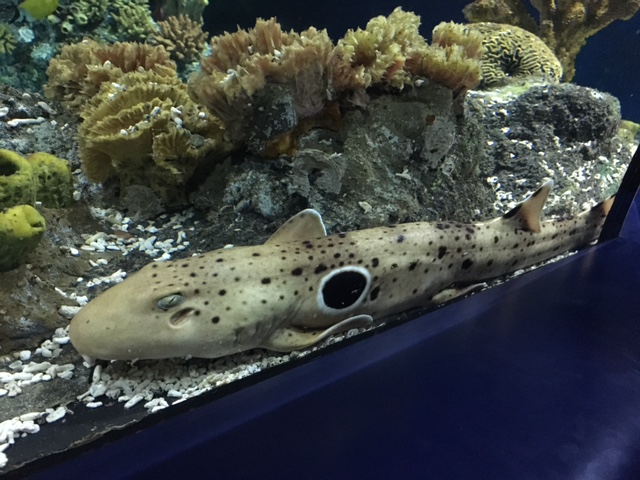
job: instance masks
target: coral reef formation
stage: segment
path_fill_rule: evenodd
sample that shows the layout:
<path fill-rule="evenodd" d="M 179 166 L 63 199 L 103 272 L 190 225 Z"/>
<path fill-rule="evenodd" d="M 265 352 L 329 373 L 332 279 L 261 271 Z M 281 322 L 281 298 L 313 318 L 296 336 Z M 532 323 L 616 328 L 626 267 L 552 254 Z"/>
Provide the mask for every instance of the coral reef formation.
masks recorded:
<path fill-rule="evenodd" d="M 433 43 L 430 47 L 419 33 L 420 17 L 410 12 L 404 12 L 401 8 L 397 8 L 387 17 L 379 16 L 369 21 L 365 29 L 349 30 L 343 38 L 339 40 L 331 59 L 332 85 L 336 91 L 358 91 L 374 86 L 402 89 L 404 86 L 412 84 L 412 75 L 430 78 L 443 84 L 454 90 L 473 87 L 478 83 L 480 76 L 479 59 L 482 53 L 481 36 L 459 25 L 451 23 L 442 23 L 435 28 L 433 34 Z"/>
<path fill-rule="evenodd" d="M 223 132 L 221 123 L 206 110 L 196 105 L 187 94 L 186 86 L 175 77 L 168 77 L 155 72 L 140 72 L 132 72 L 122 76 L 117 82 L 105 83 L 99 93 L 82 109 L 81 116 L 85 119 L 79 129 L 80 155 L 85 173 L 92 182 L 103 182 L 117 174 L 121 185 L 121 194 L 125 195 L 130 185 L 141 185 L 149 187 L 169 206 L 186 204 L 186 185 L 198 168 L 209 168 L 213 157 L 229 151 L 222 137 Z"/>
<path fill-rule="evenodd" d="M 482 59 L 482 87 L 489 87 L 503 84 L 511 78 L 530 77 L 537 77 L 553 83 L 559 82 L 562 76 L 562 65 L 554 54 L 541 39 L 526 30 L 512 25 L 485 22 L 468 25 L 471 29 L 480 32 L 483 36 L 484 53 Z"/>
<path fill-rule="evenodd" d="M 32 165 L 29 161 L 17 153 L 3 149 L 0 152 L 0 210 L 22 204 L 31 205 L 35 205 L 36 195 L 36 184 L 34 178 Z"/>
<path fill-rule="evenodd" d="M 17 40 L 15 36 L 8 25 L 0 22 L 0 55 L 10 54 L 15 48 L 17 44 Z"/>
<path fill-rule="evenodd" d="M 31 205 L 19 205 L 5 210 L 0 213 L 0 272 L 7 271 L 17 267 L 24 262 L 26 256 L 35 249 L 45 233 L 45 220 Z"/>
<path fill-rule="evenodd" d="M 618 19 L 628 20 L 640 10 L 640 0 L 569 0 L 557 2 L 553 0 L 529 0 L 530 4 L 538 11 L 540 18 L 539 23 L 531 16 L 524 0 L 475 0 L 464 8 L 464 15 L 471 22 L 489 22 L 504 23 L 518 26 L 537 35 L 555 52 L 563 67 L 565 81 L 571 81 L 575 73 L 575 60 L 580 50 L 586 43 L 587 39 Z"/>
<path fill-rule="evenodd" d="M 479 33 L 454 24 L 441 24 L 435 28 L 433 45 L 429 45 L 418 32 L 420 19 L 414 14 L 398 8 L 387 17 L 380 16 L 370 21 L 365 30 L 351 30 L 334 47 L 326 32 L 310 28 L 300 33 L 283 31 L 275 19 L 257 21 L 254 28 L 214 37 L 211 41 L 211 55 L 203 56 L 200 63 L 202 69 L 189 78 L 189 91 L 195 100 L 205 105 L 225 122 L 231 141 L 242 143 L 261 134 L 252 129 L 252 125 L 269 126 L 268 137 L 275 137 L 293 129 L 304 120 L 322 114 L 332 101 L 348 100 L 351 104 L 364 105 L 367 100 L 367 90 L 400 90 L 406 86 L 424 83 L 424 77 L 443 84 L 458 94 L 477 84 L 480 79 L 480 59 L 482 52 L 482 37 Z"/>
<path fill-rule="evenodd" d="M 118 25 L 118 31 L 121 38 L 133 41 L 145 41 L 155 30 L 149 7 L 147 0 L 115 0 L 114 5 L 118 12 L 111 15 Z"/>
<path fill-rule="evenodd" d="M 161 11 L 164 17 L 185 15 L 195 21 L 202 21 L 203 12 L 210 0 L 158 0 L 161 6 Z"/>
<path fill-rule="evenodd" d="M 205 45 L 208 34 L 202 30 L 202 23 L 191 19 L 189 16 L 180 14 L 179 16 L 170 16 L 164 21 L 158 21 L 159 31 L 151 37 L 154 43 L 164 46 L 174 60 L 178 62 L 189 63 L 194 61 L 202 51 Z"/>
<path fill-rule="evenodd" d="M 29 156 L 27 160 L 32 166 L 36 189 L 36 200 L 42 203 L 44 207 L 51 208 L 65 208 L 70 206 L 73 200 L 73 181 L 68 161 L 43 152 L 38 152 Z"/>
<path fill-rule="evenodd" d="M 123 42 L 117 42 L 111 45 L 101 44 L 92 40 L 86 39 L 77 43 L 64 46 L 60 54 L 52 59 L 47 70 L 49 81 L 44 87 L 45 94 L 48 98 L 58 100 L 70 109 L 77 110 L 98 92 L 103 82 L 117 82 L 126 72 L 152 71 L 159 75 L 169 77 L 175 77 L 176 65 L 169 57 L 169 53 L 162 46 L 153 46 L 146 44 Z"/>

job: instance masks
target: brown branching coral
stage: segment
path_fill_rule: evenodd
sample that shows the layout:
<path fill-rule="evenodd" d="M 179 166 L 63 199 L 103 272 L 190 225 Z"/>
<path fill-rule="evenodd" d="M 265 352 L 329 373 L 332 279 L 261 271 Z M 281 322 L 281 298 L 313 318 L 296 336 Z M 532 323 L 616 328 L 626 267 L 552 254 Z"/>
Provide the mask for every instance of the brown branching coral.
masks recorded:
<path fill-rule="evenodd" d="M 151 36 L 154 43 L 164 46 L 174 60 L 179 62 L 190 63 L 194 61 L 202 51 L 207 39 L 207 33 L 202 31 L 202 22 L 195 21 L 185 15 L 167 17 L 165 21 L 158 21 L 159 32 Z"/>
<path fill-rule="evenodd" d="M 152 71 L 163 77 L 176 77 L 176 64 L 169 59 L 169 54 L 163 47 L 137 43 L 119 42 L 111 45 L 101 44 L 92 40 L 85 39 L 81 42 L 64 46 L 60 54 L 52 59 L 47 70 L 49 80 L 44 89 L 48 98 L 58 100 L 71 109 L 77 109 L 98 92 L 103 82 L 115 82 L 127 72 L 144 71 Z"/>
<path fill-rule="evenodd" d="M 175 77 L 166 77 L 150 71 L 141 73 L 133 72 L 123 75 L 117 83 L 105 83 L 100 91 L 80 112 L 84 120 L 79 129 L 80 153 L 83 169 L 90 181 L 103 182 L 115 175 L 120 179 L 121 194 L 125 196 L 128 186 L 141 185 L 151 188 L 168 206 L 186 205 L 188 192 L 186 185 L 198 168 L 203 167 L 214 158 L 227 152 L 229 146 L 222 140 L 222 124 L 205 109 L 196 105 L 190 98 L 184 84 Z"/>
<path fill-rule="evenodd" d="M 338 43 L 331 58 L 332 86 L 337 92 L 362 90 L 374 86 L 385 88 L 401 89 L 405 86 L 412 84 L 414 76 L 427 77 L 457 91 L 475 86 L 480 78 L 480 66 L 479 59 L 482 53 L 482 39 L 480 35 L 454 23 L 442 23 L 435 28 L 433 34 L 433 44 L 429 45 L 419 33 L 420 17 L 410 12 L 404 12 L 401 8 L 397 8 L 387 17 L 380 16 L 370 20 L 365 29 L 351 30 Z"/>
<path fill-rule="evenodd" d="M 214 37 L 211 41 L 212 55 L 200 58 L 201 72 L 195 73 L 189 80 L 189 90 L 193 98 L 205 105 L 225 122 L 234 141 L 243 141 L 246 134 L 243 130 L 258 104 L 253 97 L 268 84 L 282 85 L 291 99 L 295 115 L 304 118 L 318 113 L 324 106 L 326 100 L 327 64 L 333 46 L 325 30 L 319 31 L 312 27 L 299 34 L 295 32 L 283 32 L 275 19 L 266 20 L 258 19 L 254 28 Z"/>
<path fill-rule="evenodd" d="M 0 24 L 0 55 L 4 54 L 8 54 L 12 52 L 15 48 L 17 44 L 17 40 L 15 36 L 11 31 L 9 26 L 6 24 Z"/>
<path fill-rule="evenodd" d="M 640 10 L 640 0 L 529 0 L 530 4 L 538 10 L 540 17 L 539 24 L 528 13 L 524 0 L 475 0 L 464 8 L 465 17 L 471 22 L 489 22 L 504 23 L 518 26 L 537 35 L 553 50 L 563 66 L 565 81 L 571 81 L 575 73 L 575 60 L 580 50 L 586 43 L 587 39 L 618 19 L 628 20 Z"/>

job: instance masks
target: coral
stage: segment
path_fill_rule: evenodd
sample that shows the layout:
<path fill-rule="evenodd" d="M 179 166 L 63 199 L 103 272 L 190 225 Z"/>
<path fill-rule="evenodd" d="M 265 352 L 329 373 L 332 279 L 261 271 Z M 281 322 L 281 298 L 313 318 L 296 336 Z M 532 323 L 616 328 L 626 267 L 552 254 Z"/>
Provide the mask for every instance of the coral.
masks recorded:
<path fill-rule="evenodd" d="M 269 20 L 258 19 L 254 28 L 247 31 L 240 29 L 234 33 L 228 33 L 211 39 L 212 54 L 201 58 L 201 71 L 193 74 L 189 80 L 189 93 L 195 100 L 205 105 L 226 123 L 233 142 L 246 140 L 246 126 L 258 106 L 254 96 L 268 84 L 285 85 L 292 100 L 294 115 L 304 118 L 317 114 L 324 106 L 327 99 L 328 59 L 333 46 L 325 30 L 319 31 L 312 27 L 299 34 L 295 32 L 283 32 L 279 24 L 273 18 Z"/>
<path fill-rule="evenodd" d="M 504 84 L 508 79 L 526 76 L 538 77 L 549 82 L 556 83 L 560 81 L 563 72 L 561 64 L 554 54 L 540 38 L 521 28 L 511 25 L 485 22 L 468 25 L 470 29 L 478 31 L 482 34 L 485 51 L 482 58 L 482 86 L 489 87 Z"/>
<path fill-rule="evenodd" d="M 585 45 L 588 38 L 618 19 L 629 20 L 640 8 L 640 0 L 568 0 L 556 2 L 556 0 L 529 0 L 530 4 L 539 12 L 540 20 L 538 24 L 529 13 L 524 0 L 475 0 L 464 8 L 464 15 L 470 22 L 490 22 L 505 23 L 521 27 L 537 35 L 553 50 L 563 67 L 565 81 L 571 81 L 575 73 L 575 60 L 581 48 Z"/>
<path fill-rule="evenodd" d="M 60 54 L 52 59 L 47 70 L 49 81 L 44 87 L 45 95 L 49 98 L 58 100 L 70 109 L 78 109 L 98 92 L 103 82 L 115 82 L 126 73 L 134 71 L 153 71 L 159 75 L 172 78 L 176 76 L 176 64 L 170 60 L 168 52 L 162 47 L 136 43 L 120 42 L 110 45 L 101 44 L 92 40 L 85 39 L 81 42 L 64 46 Z"/>
<path fill-rule="evenodd" d="M 67 21 L 79 26 L 83 26 L 94 23 L 101 22 L 104 18 L 109 3 L 102 0 L 79 0 L 71 3 L 67 8 L 68 12 L 66 16 Z"/>
<path fill-rule="evenodd" d="M 113 3 L 118 12 L 111 15 L 118 25 L 118 33 L 120 37 L 135 41 L 144 41 L 155 31 L 151 14 L 147 0 L 117 0 Z"/>
<path fill-rule="evenodd" d="M 188 95 L 186 86 L 175 77 L 162 76 L 154 72 L 131 72 L 121 77 L 117 83 L 105 83 L 98 94 L 80 112 L 84 120 L 79 129 L 80 153 L 83 169 L 90 181 L 103 182 L 115 174 L 119 177 L 122 196 L 126 195 L 129 185 L 149 186 L 169 207 L 187 204 L 187 183 L 198 168 L 210 166 L 212 157 L 226 153 L 229 147 L 224 141 L 222 126 L 216 118 L 193 102 Z"/>
<path fill-rule="evenodd" d="M 171 16 L 164 21 L 158 22 L 159 32 L 152 36 L 152 41 L 163 46 L 177 62 L 192 63 L 202 51 L 207 39 L 207 33 L 202 31 L 202 22 L 195 21 L 185 15 Z"/>
<path fill-rule="evenodd" d="M 31 155 L 27 158 L 32 167 L 36 186 L 36 200 L 48 208 L 65 208 L 71 205 L 73 198 L 73 182 L 69 164 L 66 160 L 60 159 L 52 155 L 42 152 L 38 152 Z"/>
<path fill-rule="evenodd" d="M 8 25 L 0 22 L 0 55 L 4 54 L 8 54 L 12 52 L 15 48 L 17 44 L 17 40 L 15 36 Z"/>
<path fill-rule="evenodd" d="M 36 198 L 36 184 L 34 178 L 32 165 L 23 157 L 17 153 L 7 150 L 2 149 L 0 152 L 0 210 L 17 205 L 23 204 L 34 205 Z"/>
<path fill-rule="evenodd" d="M 25 261 L 25 257 L 35 249 L 43 236 L 45 231 L 46 225 L 45 220 L 34 208 L 29 205 L 19 205 L 5 210 L 0 213 L 0 272 L 8 271 L 17 267 Z"/>
<path fill-rule="evenodd" d="M 419 33 L 420 17 L 410 12 L 404 12 L 399 6 L 387 17 L 379 16 L 369 21 L 365 29 L 349 30 L 343 39 L 339 40 L 331 59 L 331 85 L 336 92 L 351 91 L 362 91 L 370 87 L 401 89 L 407 85 L 413 84 L 414 76 L 424 76 L 443 84 L 453 90 L 458 91 L 475 86 L 480 79 L 480 68 L 479 59 L 482 52 L 481 37 L 460 25 L 449 23 L 442 23 L 435 28 L 433 34 L 433 44 L 429 45 Z"/>
<path fill-rule="evenodd" d="M 162 11 L 165 17 L 185 15 L 196 21 L 202 21 L 202 16 L 204 9 L 208 4 L 208 0 L 159 0 L 162 4 Z"/>

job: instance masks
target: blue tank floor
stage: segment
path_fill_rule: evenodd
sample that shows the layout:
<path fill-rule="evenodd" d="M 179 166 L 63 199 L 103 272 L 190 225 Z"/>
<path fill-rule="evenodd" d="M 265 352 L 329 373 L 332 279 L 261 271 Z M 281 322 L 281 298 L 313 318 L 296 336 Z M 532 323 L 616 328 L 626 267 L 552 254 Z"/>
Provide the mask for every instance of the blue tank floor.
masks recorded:
<path fill-rule="evenodd" d="M 640 210 L 637 199 L 629 213 L 621 236 L 507 283 L 319 357 L 307 363 L 88 452 L 35 476 L 41 478 L 110 478 L 163 478 L 278 479 L 293 478 L 316 479 L 419 479 L 640 478 L 640 384 Z"/>

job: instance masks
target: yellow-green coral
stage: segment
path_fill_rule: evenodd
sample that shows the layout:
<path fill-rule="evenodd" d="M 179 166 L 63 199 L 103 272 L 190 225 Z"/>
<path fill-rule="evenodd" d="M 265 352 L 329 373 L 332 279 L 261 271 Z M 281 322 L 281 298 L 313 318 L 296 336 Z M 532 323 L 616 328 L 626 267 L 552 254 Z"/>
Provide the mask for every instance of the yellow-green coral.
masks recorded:
<path fill-rule="evenodd" d="M 111 15 L 118 25 L 118 35 L 127 39 L 135 41 L 145 41 L 155 30 L 149 7 L 147 0 L 115 0 L 115 6 L 118 12 Z"/>
<path fill-rule="evenodd" d="M 156 43 L 164 46 L 165 48 L 175 60 L 187 63 L 193 62 L 203 50 L 207 37 L 207 33 L 202 30 L 202 22 L 193 21 L 187 15 L 181 15 L 177 16 L 170 16 L 164 21 L 158 22 L 159 32 L 153 35 L 152 39 Z"/>
<path fill-rule="evenodd" d="M 2 149 L 0 152 L 0 210 L 6 208 L 21 204 L 35 205 L 36 197 L 36 184 L 34 178 L 32 165 L 23 157 L 17 153 L 7 150 Z"/>
<path fill-rule="evenodd" d="M 169 59 L 169 54 L 163 47 L 129 42 L 117 42 L 111 45 L 101 44 L 92 40 L 86 39 L 77 43 L 64 46 L 59 54 L 50 61 L 47 73 L 49 79 L 44 88 L 46 97 L 59 101 L 69 108 L 76 110 L 97 93 L 103 82 L 117 82 L 119 78 L 128 72 L 137 71 L 153 71 L 160 75 L 171 77 L 176 77 L 176 64 Z"/>
<path fill-rule="evenodd" d="M 17 44 L 17 40 L 15 36 L 11 31 L 9 25 L 0 22 L 0 55 L 4 54 L 8 54 L 12 52 L 15 48 Z"/>
<path fill-rule="evenodd" d="M 142 185 L 150 187 L 168 206 L 183 205 L 187 203 L 187 183 L 199 167 L 207 167 L 216 156 L 227 152 L 228 146 L 223 139 L 221 122 L 206 110 L 196 105 L 188 96 L 186 86 L 175 77 L 164 77 L 152 72 L 136 73 L 131 72 L 121 77 L 117 84 L 112 83 L 104 84 L 99 94 L 94 97 L 81 112 L 84 120 L 79 129 L 80 145 L 80 155 L 85 173 L 92 182 L 103 182 L 115 175 L 119 177 L 122 196 L 130 185 Z"/>
<path fill-rule="evenodd" d="M 92 23 L 101 22 L 104 18 L 109 3 L 102 0 L 78 0 L 73 2 L 67 7 L 69 12 L 66 18 L 67 21 L 71 21 L 77 25 L 82 26 Z"/>
<path fill-rule="evenodd" d="M 195 21 L 202 21 L 202 15 L 205 8 L 209 2 L 208 0 L 164 0 L 163 5 L 163 10 L 166 17 L 172 16 L 185 15 Z"/>
<path fill-rule="evenodd" d="M 478 83 L 480 76 L 479 58 L 482 52 L 482 37 L 461 25 L 450 23 L 442 23 L 434 29 L 432 45 L 428 45 L 426 41 L 419 33 L 420 17 L 410 12 L 404 12 L 399 6 L 387 17 L 379 16 L 368 22 L 365 30 L 349 30 L 343 39 L 339 40 L 331 59 L 331 72 L 332 86 L 337 92 L 362 90 L 373 86 L 400 89 L 412 84 L 415 76 L 424 76 L 441 83 L 456 92 L 473 87 Z"/>
<path fill-rule="evenodd" d="M 479 31 L 483 36 L 483 45 L 485 49 L 482 59 L 482 85 L 488 87 L 505 84 L 510 78 L 527 77 L 538 77 L 549 82 L 556 83 L 560 81 L 563 72 L 561 63 L 543 41 L 533 34 L 521 28 L 511 25 L 492 23 L 482 23 L 470 24 L 468 28 Z"/>
<path fill-rule="evenodd" d="M 0 212 L 0 272 L 7 271 L 17 267 L 25 261 L 25 257 L 35 249 L 43 236 L 45 231 L 46 226 L 45 219 L 32 207 L 28 205 L 19 205 Z"/>
<path fill-rule="evenodd" d="M 36 200 L 48 208 L 65 208 L 71 205 L 73 198 L 73 182 L 69 164 L 67 161 L 43 152 L 38 152 L 29 156 L 27 160 L 31 164 L 36 185 Z"/>
<path fill-rule="evenodd" d="M 628 20 L 640 10 L 640 0 L 569 0 L 565 1 L 547 0 L 529 0 L 530 5 L 539 12 L 539 23 L 530 14 L 524 0 L 475 0 L 464 8 L 465 17 L 472 22 L 492 22 L 510 24 L 524 28 L 540 37 L 555 54 L 562 65 L 564 73 L 564 81 L 571 81 L 575 73 L 575 60 L 581 48 L 585 45 L 588 38 L 618 19 Z"/>

